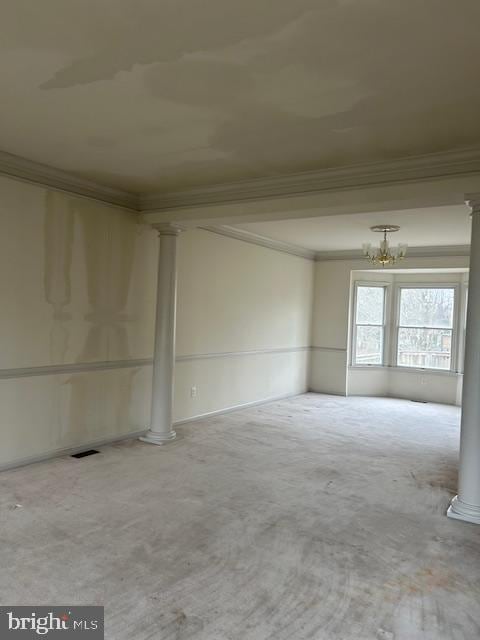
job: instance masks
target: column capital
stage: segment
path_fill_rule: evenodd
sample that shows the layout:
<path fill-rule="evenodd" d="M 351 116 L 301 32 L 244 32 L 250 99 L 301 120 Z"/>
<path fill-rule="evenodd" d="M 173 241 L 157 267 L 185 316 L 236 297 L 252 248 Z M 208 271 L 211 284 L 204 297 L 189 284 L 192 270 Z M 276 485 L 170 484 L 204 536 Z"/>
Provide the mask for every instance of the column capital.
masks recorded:
<path fill-rule="evenodd" d="M 480 193 L 473 193 L 471 194 L 466 194 L 465 197 L 465 201 L 467 205 L 471 208 L 471 213 L 472 215 L 478 213 L 480 213 Z"/>
<path fill-rule="evenodd" d="M 154 223 L 150 225 L 158 232 L 159 236 L 168 235 L 173 235 L 178 236 L 182 231 L 186 230 L 182 226 L 174 223 Z"/>

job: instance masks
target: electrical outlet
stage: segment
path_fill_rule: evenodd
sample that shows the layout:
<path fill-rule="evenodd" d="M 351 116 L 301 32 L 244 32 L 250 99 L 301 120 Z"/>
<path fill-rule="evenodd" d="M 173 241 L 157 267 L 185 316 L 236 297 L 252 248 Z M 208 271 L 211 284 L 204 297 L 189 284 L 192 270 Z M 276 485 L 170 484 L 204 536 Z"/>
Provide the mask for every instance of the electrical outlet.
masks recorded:
<path fill-rule="evenodd" d="M 195 398 L 197 395 L 197 388 L 196 386 L 192 386 L 190 390 L 190 394 L 191 398 Z"/>

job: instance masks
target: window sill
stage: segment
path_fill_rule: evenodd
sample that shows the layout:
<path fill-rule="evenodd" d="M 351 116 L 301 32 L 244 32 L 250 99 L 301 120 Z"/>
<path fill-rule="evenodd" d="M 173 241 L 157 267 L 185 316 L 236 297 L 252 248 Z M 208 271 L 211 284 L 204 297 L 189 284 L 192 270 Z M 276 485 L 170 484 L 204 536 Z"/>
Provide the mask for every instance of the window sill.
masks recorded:
<path fill-rule="evenodd" d="M 451 377 L 456 377 L 463 376 L 463 372 L 449 370 L 445 370 L 425 368 L 417 368 L 401 366 L 381 365 L 350 365 L 348 370 L 361 370 L 365 371 L 370 370 L 393 370 L 397 372 L 423 374 L 429 374 Z"/>

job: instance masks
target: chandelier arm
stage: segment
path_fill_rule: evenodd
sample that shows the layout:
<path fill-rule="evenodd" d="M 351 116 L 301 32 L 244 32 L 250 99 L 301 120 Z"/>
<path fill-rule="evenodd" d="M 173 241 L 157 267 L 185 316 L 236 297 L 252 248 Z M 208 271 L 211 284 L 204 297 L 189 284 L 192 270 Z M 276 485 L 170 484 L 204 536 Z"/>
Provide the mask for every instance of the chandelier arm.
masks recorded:
<path fill-rule="evenodd" d="M 394 265 L 397 261 L 405 259 L 407 248 L 407 244 L 399 244 L 397 248 L 392 249 L 390 248 L 387 236 L 388 233 L 395 232 L 401 228 L 397 225 L 376 225 L 370 228 L 375 232 L 383 232 L 383 239 L 380 243 L 380 246 L 376 248 L 372 248 L 370 244 L 364 244 L 363 247 L 364 257 L 368 259 L 372 264 L 384 267 L 387 265 Z"/>

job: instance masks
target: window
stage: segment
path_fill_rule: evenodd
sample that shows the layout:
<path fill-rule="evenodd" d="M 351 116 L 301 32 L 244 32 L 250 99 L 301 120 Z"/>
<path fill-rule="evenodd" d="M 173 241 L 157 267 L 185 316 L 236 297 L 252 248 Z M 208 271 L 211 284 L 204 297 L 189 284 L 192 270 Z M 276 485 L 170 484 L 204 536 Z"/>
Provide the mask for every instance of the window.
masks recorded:
<path fill-rule="evenodd" d="M 356 285 L 356 300 L 354 334 L 354 365 L 382 365 L 384 360 L 385 324 L 385 286 L 371 285 Z"/>
<path fill-rule="evenodd" d="M 450 287 L 399 287 L 399 308 L 397 332 L 397 366 L 450 370 L 453 362 L 452 356 L 455 300 L 455 287 Z"/>

